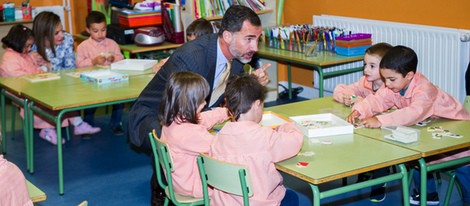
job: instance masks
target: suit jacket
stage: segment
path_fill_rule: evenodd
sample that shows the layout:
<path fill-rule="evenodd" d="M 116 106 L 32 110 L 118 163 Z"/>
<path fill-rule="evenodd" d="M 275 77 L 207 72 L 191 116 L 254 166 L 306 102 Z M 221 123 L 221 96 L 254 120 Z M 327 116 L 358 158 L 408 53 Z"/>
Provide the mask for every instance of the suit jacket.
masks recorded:
<path fill-rule="evenodd" d="M 166 83 L 170 75 L 175 72 L 184 71 L 189 71 L 197 73 L 204 77 L 212 87 L 210 93 L 205 102 L 209 102 L 212 93 L 212 89 L 214 82 L 217 54 L 217 44 L 218 38 L 217 34 L 205 35 L 185 44 L 176 50 L 158 73 L 154 77 L 144 89 L 134 104 L 129 114 L 129 123 L 128 128 L 131 142 L 137 146 L 143 146 L 149 149 L 148 134 L 152 129 L 156 129 L 159 135 L 161 128 L 158 118 L 158 114 L 160 111 L 160 104 Z M 235 75 L 243 72 L 243 64 L 238 61 L 232 61 L 231 70 L 231 75 Z M 213 105 L 217 105 L 222 101 L 222 97 Z"/>

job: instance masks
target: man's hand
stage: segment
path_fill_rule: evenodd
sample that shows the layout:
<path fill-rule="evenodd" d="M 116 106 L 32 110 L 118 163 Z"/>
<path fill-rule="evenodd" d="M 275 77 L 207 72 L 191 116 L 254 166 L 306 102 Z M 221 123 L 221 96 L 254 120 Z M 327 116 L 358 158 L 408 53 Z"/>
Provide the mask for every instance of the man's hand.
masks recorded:
<path fill-rule="evenodd" d="M 253 75 L 257 76 L 259 82 L 264 86 L 266 86 L 269 82 L 269 76 L 267 72 L 266 71 L 267 68 L 271 66 L 271 64 L 266 64 L 261 67 L 255 70 L 252 74 L 255 74 Z"/>

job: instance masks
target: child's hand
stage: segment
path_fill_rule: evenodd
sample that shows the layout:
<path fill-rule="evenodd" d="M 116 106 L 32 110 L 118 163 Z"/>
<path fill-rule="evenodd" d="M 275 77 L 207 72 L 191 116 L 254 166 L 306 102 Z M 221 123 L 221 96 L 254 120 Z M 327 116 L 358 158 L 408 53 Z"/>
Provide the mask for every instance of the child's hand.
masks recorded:
<path fill-rule="evenodd" d="M 371 128 L 377 128 L 381 127 L 381 122 L 376 118 L 378 117 L 369 117 L 371 118 L 367 118 L 361 121 L 361 123 L 364 127 Z"/>
<path fill-rule="evenodd" d="M 92 60 L 92 64 L 95 65 L 104 65 L 105 61 L 106 63 L 106 58 L 103 56 L 100 55 L 98 56 Z"/>
<path fill-rule="evenodd" d="M 347 118 L 347 122 L 351 124 L 355 124 L 355 119 L 359 117 L 360 115 L 360 113 L 356 110 L 354 110 Z"/>
<path fill-rule="evenodd" d="M 115 58 L 114 55 L 111 55 L 107 57 L 106 60 L 111 63 L 114 62 Z"/>

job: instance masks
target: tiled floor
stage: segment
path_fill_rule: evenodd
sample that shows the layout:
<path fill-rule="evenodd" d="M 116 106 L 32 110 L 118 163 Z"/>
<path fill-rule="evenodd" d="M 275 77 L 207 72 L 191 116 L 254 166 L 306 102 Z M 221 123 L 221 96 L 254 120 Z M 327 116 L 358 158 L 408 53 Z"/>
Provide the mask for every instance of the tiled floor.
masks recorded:
<path fill-rule="evenodd" d="M 86 199 L 91 206 L 99 205 L 112 206 L 140 206 L 149 205 L 150 193 L 150 187 L 149 182 L 151 174 L 150 158 L 145 154 L 131 147 L 126 136 L 114 136 L 107 127 L 109 119 L 109 115 L 103 115 L 97 118 L 96 123 L 102 127 L 103 131 L 89 140 L 83 140 L 79 137 L 72 136 L 71 141 L 66 143 L 63 150 L 64 158 L 65 195 L 61 196 L 58 193 L 57 164 L 57 152 L 56 147 L 38 138 L 37 130 L 35 134 L 35 174 L 27 173 L 25 167 L 25 151 L 22 133 L 20 128 L 21 124 L 17 123 L 16 138 L 12 140 L 9 132 L 8 139 L 8 148 L 6 158 L 15 163 L 21 168 L 27 179 L 47 193 L 47 200 L 37 205 L 52 206 L 61 206 L 76 205 Z M 326 199 L 321 202 L 325 205 L 346 205 L 350 206 L 377 205 L 402 205 L 402 200 L 399 181 L 387 186 L 387 199 L 381 203 L 370 203 L 369 198 L 369 188 Z M 283 173 L 285 185 L 302 193 L 311 198 L 311 189 L 306 183 Z M 454 188 L 451 205 L 458 206 L 462 205 L 460 197 Z M 447 180 L 443 175 L 443 182 L 439 189 L 441 201 L 444 197 Z M 337 181 L 321 185 L 321 190 L 338 186 L 342 182 Z M 355 181 L 356 177 L 350 177 L 349 182 Z"/>

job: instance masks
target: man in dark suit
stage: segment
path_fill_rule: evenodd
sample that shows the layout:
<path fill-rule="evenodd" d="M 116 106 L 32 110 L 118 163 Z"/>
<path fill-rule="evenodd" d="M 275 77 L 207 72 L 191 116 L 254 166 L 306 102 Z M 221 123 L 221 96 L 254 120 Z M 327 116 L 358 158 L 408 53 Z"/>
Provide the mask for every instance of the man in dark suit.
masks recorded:
<path fill-rule="evenodd" d="M 205 35 L 185 44 L 174 52 L 168 60 L 142 92 L 129 113 L 129 133 L 131 142 L 138 147 L 150 148 L 150 144 L 148 140 L 148 133 L 155 129 L 157 130 L 157 134 L 160 135 L 161 129 L 157 115 L 160 111 L 160 103 L 165 85 L 170 75 L 175 72 L 182 71 L 189 71 L 197 73 L 205 77 L 211 86 L 211 92 L 206 99 L 208 109 L 219 105 L 222 101 L 222 95 L 214 98 L 213 91 L 218 83 L 224 77 L 221 77 L 224 70 L 227 69 L 227 63 L 231 62 L 230 71 L 230 75 L 234 75 L 244 72 L 243 65 L 251 61 L 254 54 L 258 49 L 258 41 L 262 31 L 261 22 L 257 14 L 247 7 L 241 6 L 231 6 L 226 12 L 223 18 L 218 34 Z M 268 84 L 269 78 L 265 70 L 271 65 L 266 65 L 252 72 L 258 77 L 260 82 L 264 85 Z M 152 191 L 152 198 L 157 187 L 153 182 Z M 214 103 L 210 104 L 211 98 Z"/>

